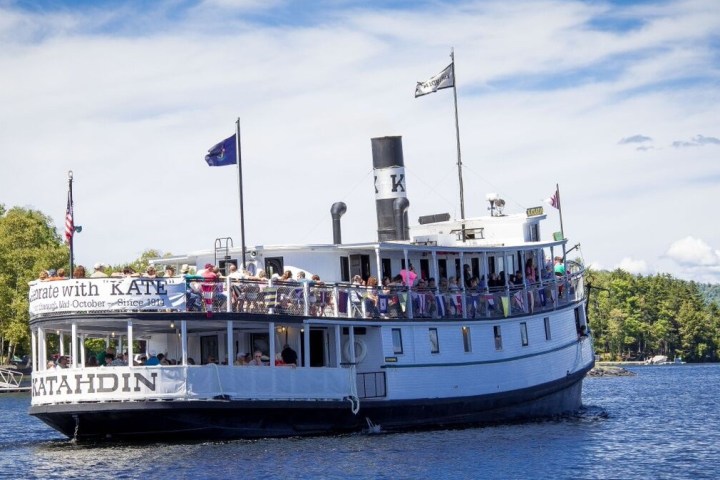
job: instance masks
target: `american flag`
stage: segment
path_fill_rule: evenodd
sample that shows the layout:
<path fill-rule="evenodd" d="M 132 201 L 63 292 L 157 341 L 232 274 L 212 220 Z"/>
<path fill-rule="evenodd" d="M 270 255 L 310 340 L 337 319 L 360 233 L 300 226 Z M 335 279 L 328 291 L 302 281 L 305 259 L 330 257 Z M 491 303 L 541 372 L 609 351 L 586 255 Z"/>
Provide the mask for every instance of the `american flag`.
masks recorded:
<path fill-rule="evenodd" d="M 559 192 L 556 189 L 556 192 L 550 197 L 549 202 L 551 206 L 559 210 L 560 206 Z"/>
<path fill-rule="evenodd" d="M 66 211 L 65 222 L 65 240 L 67 244 L 71 243 L 74 234 L 74 230 L 73 210 L 71 193 L 68 191 L 68 198 Z"/>

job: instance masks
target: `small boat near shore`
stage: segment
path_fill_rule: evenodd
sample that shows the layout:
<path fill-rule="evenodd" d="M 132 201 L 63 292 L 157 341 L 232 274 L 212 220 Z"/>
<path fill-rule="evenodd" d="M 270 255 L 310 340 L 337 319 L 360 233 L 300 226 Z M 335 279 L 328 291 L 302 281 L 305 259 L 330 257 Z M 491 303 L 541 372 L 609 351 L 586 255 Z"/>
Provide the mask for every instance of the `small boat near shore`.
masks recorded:
<path fill-rule="evenodd" d="M 681 365 L 687 363 L 681 359 L 683 357 L 675 357 L 674 361 L 670 361 L 666 355 L 656 355 L 649 358 L 643 363 L 646 365 Z"/>
<path fill-rule="evenodd" d="M 32 399 L 30 413 L 69 437 L 83 441 L 109 438 L 125 440 L 230 439 L 398 430 L 498 423 L 554 416 L 580 409 L 583 378 L 594 365 L 593 339 L 587 320 L 583 263 L 567 259 L 567 238 L 541 235 L 541 226 L 546 217 L 541 206 L 516 214 L 505 214 L 496 198 L 489 216 L 451 220 L 449 213 L 421 217 L 418 225 L 409 225 L 401 137 L 372 138 L 377 218 L 377 240 L 353 244 L 341 242 L 340 219 L 346 206 L 333 205 L 333 244 L 259 245 L 242 250 L 220 240 L 214 249 L 152 261 L 159 267 L 173 266 L 185 275 L 161 278 L 129 277 L 88 278 L 36 283 L 30 286 L 30 322 L 32 337 Z M 128 366 L 89 366 L 84 341 L 96 337 L 131 359 Z M 48 368 L 50 338 L 67 343 L 69 368 Z M 134 363 L 133 359 L 159 353 L 172 360 L 155 365 Z M 197 271 L 216 266 L 226 275 L 217 279 Z M 559 256 L 566 269 L 556 276 L 551 264 Z M 246 365 L 246 353 L 252 353 L 254 366 Z"/>

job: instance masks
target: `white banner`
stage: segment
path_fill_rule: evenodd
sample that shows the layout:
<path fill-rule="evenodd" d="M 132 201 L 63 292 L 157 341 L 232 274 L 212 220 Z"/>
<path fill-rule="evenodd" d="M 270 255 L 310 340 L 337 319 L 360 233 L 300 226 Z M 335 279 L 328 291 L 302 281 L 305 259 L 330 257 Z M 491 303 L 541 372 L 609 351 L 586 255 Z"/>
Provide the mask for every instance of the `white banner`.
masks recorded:
<path fill-rule="evenodd" d="M 134 277 L 114 278 L 103 278 L 73 279 L 68 280 L 37 282 L 30 286 L 29 295 L 29 311 L 31 315 L 55 313 L 142 310 L 158 310 L 171 309 L 185 311 L 186 287 L 184 278 L 146 278 Z"/>
<path fill-rule="evenodd" d="M 211 399 L 218 395 L 227 395 L 237 399 L 271 400 L 294 399 L 301 400 L 342 399 L 353 394 L 355 374 L 353 369 L 320 367 L 306 368 L 278 367 L 222 366 L 211 364 L 202 366 L 174 366 L 100 367 L 69 369 L 53 369 L 32 372 L 32 405 L 74 402 L 119 401 L 157 399 Z"/>
<path fill-rule="evenodd" d="M 424 82 L 417 82 L 415 93 L 416 98 L 420 96 L 435 92 L 440 89 L 452 87 L 454 86 L 454 72 L 453 65 L 452 63 L 438 74 L 432 77 L 428 80 Z"/>

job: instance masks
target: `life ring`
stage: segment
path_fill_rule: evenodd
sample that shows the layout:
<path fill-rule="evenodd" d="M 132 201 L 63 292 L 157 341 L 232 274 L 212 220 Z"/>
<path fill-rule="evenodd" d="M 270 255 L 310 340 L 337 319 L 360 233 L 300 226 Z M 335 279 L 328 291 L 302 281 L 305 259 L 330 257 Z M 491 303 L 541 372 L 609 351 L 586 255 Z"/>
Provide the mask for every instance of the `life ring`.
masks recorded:
<path fill-rule="evenodd" d="M 355 347 L 355 362 L 358 363 L 362 362 L 365 358 L 367 354 L 367 346 L 364 340 L 356 337 L 354 341 Z M 343 348 L 343 352 L 345 360 L 349 362 L 351 358 L 350 346 L 350 342 L 349 340 L 345 342 Z"/>

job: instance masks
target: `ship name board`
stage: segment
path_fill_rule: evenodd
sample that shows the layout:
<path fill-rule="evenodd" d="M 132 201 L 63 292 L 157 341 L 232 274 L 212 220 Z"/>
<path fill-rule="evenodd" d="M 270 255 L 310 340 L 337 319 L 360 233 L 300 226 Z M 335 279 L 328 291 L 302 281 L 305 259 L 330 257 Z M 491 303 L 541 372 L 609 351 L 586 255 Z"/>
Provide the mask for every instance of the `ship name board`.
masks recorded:
<path fill-rule="evenodd" d="M 526 213 L 528 217 L 543 215 L 544 211 L 542 206 L 538 206 L 536 207 L 527 208 Z"/>

